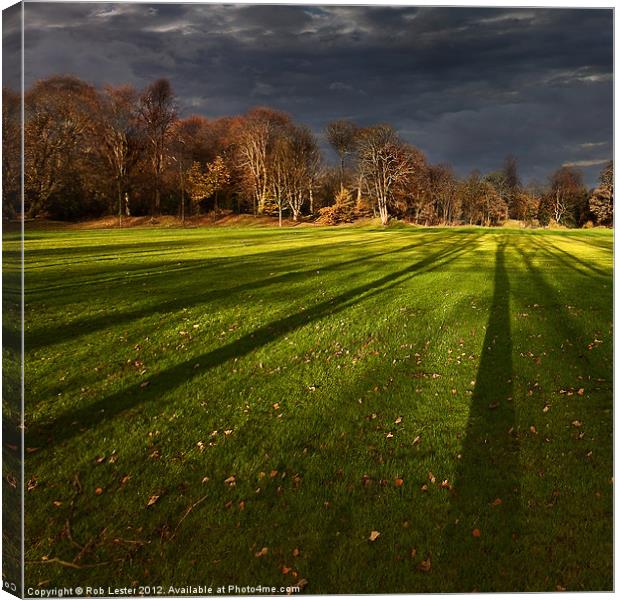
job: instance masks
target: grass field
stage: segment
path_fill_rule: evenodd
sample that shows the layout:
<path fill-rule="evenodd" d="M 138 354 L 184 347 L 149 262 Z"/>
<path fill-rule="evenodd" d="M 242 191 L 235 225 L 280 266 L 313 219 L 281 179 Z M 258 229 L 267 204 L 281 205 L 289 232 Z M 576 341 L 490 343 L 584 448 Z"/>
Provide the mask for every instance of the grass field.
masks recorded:
<path fill-rule="evenodd" d="M 612 585 L 612 232 L 346 227 L 273 229 L 234 228 L 31 231 L 26 240 L 26 548 L 26 585 L 140 585 L 269 586 L 305 585 L 305 592 L 610 590 Z M 17 242 L 9 236 L 4 250 L 16 250 Z"/>

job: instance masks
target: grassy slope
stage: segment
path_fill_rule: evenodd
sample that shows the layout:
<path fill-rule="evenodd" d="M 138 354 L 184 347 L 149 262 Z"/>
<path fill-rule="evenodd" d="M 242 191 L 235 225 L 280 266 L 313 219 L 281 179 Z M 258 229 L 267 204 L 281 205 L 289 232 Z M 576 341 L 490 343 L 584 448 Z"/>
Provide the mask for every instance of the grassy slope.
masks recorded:
<path fill-rule="evenodd" d="M 608 589 L 612 588 L 612 233 L 607 231 L 556 232 L 467 229 L 366 228 L 283 230 L 228 229 L 31 232 L 26 245 L 27 446 L 38 449 L 27 456 L 27 574 L 28 585 L 117 584 L 289 585 L 305 577 L 310 592 Z M 80 570 L 61 565 L 53 558 L 88 566 Z M 372 529 L 382 533 L 374 543 L 367 540 Z M 429 557 L 431 571 L 417 569 Z"/>

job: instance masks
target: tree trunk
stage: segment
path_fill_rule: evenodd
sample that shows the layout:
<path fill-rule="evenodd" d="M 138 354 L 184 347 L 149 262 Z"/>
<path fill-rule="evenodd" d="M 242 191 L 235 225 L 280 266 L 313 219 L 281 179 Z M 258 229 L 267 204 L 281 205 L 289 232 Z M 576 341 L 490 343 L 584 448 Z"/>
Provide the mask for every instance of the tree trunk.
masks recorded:
<path fill-rule="evenodd" d="M 122 226 L 122 196 L 121 183 L 119 178 L 117 181 L 117 188 L 118 208 L 119 228 L 123 227 Z"/>
<path fill-rule="evenodd" d="M 380 200 L 379 203 L 379 211 L 381 223 L 384 226 L 388 224 L 389 219 L 389 215 L 387 209 L 387 204 L 384 200 Z"/>
<path fill-rule="evenodd" d="M 282 204 L 280 200 L 278 203 L 279 225 L 279 227 L 282 227 Z"/>

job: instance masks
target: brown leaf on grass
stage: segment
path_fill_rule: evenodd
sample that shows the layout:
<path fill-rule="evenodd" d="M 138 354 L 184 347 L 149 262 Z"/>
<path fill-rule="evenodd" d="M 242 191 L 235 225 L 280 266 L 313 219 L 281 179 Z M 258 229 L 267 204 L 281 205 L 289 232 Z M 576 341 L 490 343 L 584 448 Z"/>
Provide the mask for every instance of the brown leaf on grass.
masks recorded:
<path fill-rule="evenodd" d="M 294 548 L 292 552 L 293 557 L 297 557 L 300 556 L 300 550 L 298 548 Z"/>
<path fill-rule="evenodd" d="M 502 504 L 502 500 L 499 498 L 497 498 L 490 504 L 494 507 L 498 506 Z"/>
<path fill-rule="evenodd" d="M 398 416 L 394 422 L 396 424 L 400 424 L 402 421 L 402 416 Z"/>
<path fill-rule="evenodd" d="M 232 487 L 236 485 L 236 479 L 235 475 L 231 475 L 231 476 L 224 480 L 224 483 L 230 487 Z"/>
<path fill-rule="evenodd" d="M 386 438 L 389 439 L 393 438 L 394 436 L 392 432 L 388 432 L 386 435 Z"/>
<path fill-rule="evenodd" d="M 577 392 L 578 395 L 583 396 L 585 391 L 584 388 L 579 388 Z"/>
<path fill-rule="evenodd" d="M 476 528 L 472 530 L 472 536 L 476 538 L 479 538 L 481 535 L 480 529 Z"/>
<path fill-rule="evenodd" d="M 375 530 L 371 531 L 368 539 L 372 542 L 376 541 L 380 536 L 380 532 Z"/>
<path fill-rule="evenodd" d="M 275 470 L 271 470 L 270 474 L 270 478 L 274 478 L 278 475 L 278 471 L 274 469 Z"/>
<path fill-rule="evenodd" d="M 96 464 L 100 464 L 104 462 L 106 459 L 106 457 L 104 456 L 98 456 L 97 458 L 96 456 L 95 462 Z"/>
<path fill-rule="evenodd" d="M 430 557 L 425 560 L 421 561 L 417 566 L 417 569 L 422 572 L 430 572 L 432 567 Z"/>
<path fill-rule="evenodd" d="M 538 433 L 536 428 L 533 424 L 531 427 L 530 425 L 530 432 L 534 434 L 536 434 Z"/>
<path fill-rule="evenodd" d="M 578 420 L 574 420 L 572 423 L 573 426 L 578 428 L 582 426 L 583 424 L 582 422 Z"/>
<path fill-rule="evenodd" d="M 146 381 L 140 384 L 140 388 L 145 388 L 150 385 L 150 381 Z"/>
<path fill-rule="evenodd" d="M 160 497 L 159 495 L 151 495 L 148 500 L 147 505 L 148 508 L 156 503 L 157 503 Z"/>
<path fill-rule="evenodd" d="M 120 485 L 124 485 L 131 479 L 131 475 L 126 475 L 122 477 L 120 481 Z"/>
<path fill-rule="evenodd" d="M 99 487 L 98 486 L 95 490 L 95 494 L 98 495 L 99 495 L 103 494 L 103 488 Z"/>
<path fill-rule="evenodd" d="M 550 406 L 549 405 L 545 405 L 543 408 L 543 412 L 546 413 L 550 410 Z"/>
<path fill-rule="evenodd" d="M 448 479 L 446 479 L 442 481 L 440 485 L 440 488 L 445 489 L 451 489 L 452 487 Z"/>
<path fill-rule="evenodd" d="M 37 487 L 38 483 L 36 477 L 32 476 L 30 479 L 27 483 L 27 490 L 30 491 L 31 491 Z"/>
<path fill-rule="evenodd" d="M 401 487 L 404 483 L 404 480 L 401 478 L 396 478 L 394 481 L 394 485 L 397 487 Z"/>
<path fill-rule="evenodd" d="M 436 478 L 433 473 L 429 471 L 428 476 L 428 480 L 432 483 L 430 484 L 435 484 L 436 480 Z"/>
<path fill-rule="evenodd" d="M 412 443 L 414 445 L 418 445 L 421 441 L 421 436 L 417 435 L 414 439 Z"/>
<path fill-rule="evenodd" d="M 259 558 L 260 557 L 266 556 L 268 553 L 268 547 L 263 547 L 261 550 L 255 553 L 255 557 Z"/>

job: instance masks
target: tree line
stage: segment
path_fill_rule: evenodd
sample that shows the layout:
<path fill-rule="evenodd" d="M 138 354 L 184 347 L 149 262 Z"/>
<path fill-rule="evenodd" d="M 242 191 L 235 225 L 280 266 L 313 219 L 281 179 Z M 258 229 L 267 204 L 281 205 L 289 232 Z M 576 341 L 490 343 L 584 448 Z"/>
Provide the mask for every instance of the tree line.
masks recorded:
<path fill-rule="evenodd" d="M 256 107 L 241 115 L 212 119 L 197 115 L 181 119 L 174 91 L 167 79 L 159 79 L 140 91 L 128 85 L 97 88 L 73 76 L 55 76 L 36 82 L 24 96 L 24 179 L 25 217 L 76 220 L 111 214 L 118 216 L 176 214 L 182 219 L 210 211 L 230 211 L 298 220 L 309 219 L 325 224 L 336 224 L 374 215 L 385 225 L 393 217 L 425 225 L 452 224 L 497 225 L 509 219 L 545 226 L 554 223 L 570 226 L 613 224 L 613 163 L 606 164 L 596 189 L 587 191 L 579 171 L 566 165 L 553 172 L 545 184 L 523 183 L 519 178 L 516 158 L 507 156 L 501 169 L 484 175 L 478 171 L 459 179 L 448 164 L 430 164 L 423 152 L 402 139 L 394 128 L 386 124 L 363 127 L 345 120 L 330 122 L 323 133 L 338 160 L 335 166 L 324 159 L 317 136 L 306 126 L 294 122 L 289 114 L 266 107 Z M 13 217 L 19 209 L 21 97 L 6 87 L 3 91 L 3 214 Z"/>

